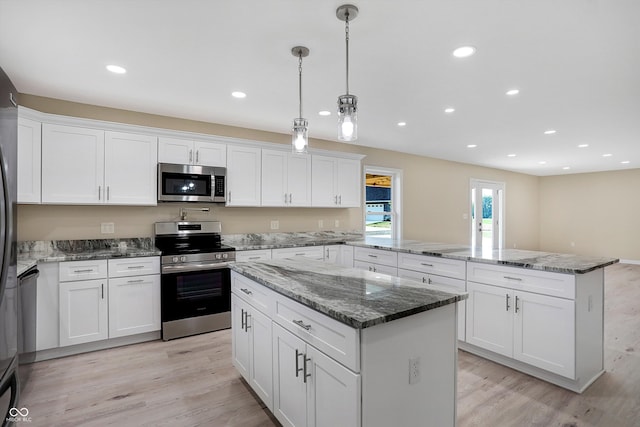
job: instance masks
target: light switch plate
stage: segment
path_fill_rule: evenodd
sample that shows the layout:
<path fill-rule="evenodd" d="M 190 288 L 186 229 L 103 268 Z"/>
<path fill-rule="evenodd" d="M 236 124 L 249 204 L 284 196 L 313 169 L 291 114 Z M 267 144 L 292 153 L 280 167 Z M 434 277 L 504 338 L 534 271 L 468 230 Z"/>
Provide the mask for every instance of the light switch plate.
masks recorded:
<path fill-rule="evenodd" d="M 277 220 L 271 220 L 270 226 L 271 230 L 275 230 L 279 229 L 279 221 Z"/>
<path fill-rule="evenodd" d="M 112 223 L 101 223 L 101 233 L 104 234 L 113 234 L 115 231 L 115 227 L 114 223 L 110 222 Z"/>

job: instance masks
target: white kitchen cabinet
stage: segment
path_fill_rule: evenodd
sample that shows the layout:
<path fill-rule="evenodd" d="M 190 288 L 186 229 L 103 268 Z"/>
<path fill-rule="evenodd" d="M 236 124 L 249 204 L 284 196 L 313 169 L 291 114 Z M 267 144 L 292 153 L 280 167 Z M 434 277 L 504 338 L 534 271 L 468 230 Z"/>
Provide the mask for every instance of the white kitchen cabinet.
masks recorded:
<path fill-rule="evenodd" d="M 360 426 L 360 377 L 280 326 L 274 323 L 273 327 L 274 407 L 274 415 L 285 426 L 300 426 L 329 427 L 340 425 L 349 426 Z"/>
<path fill-rule="evenodd" d="M 209 166 L 226 167 L 226 144 L 209 141 L 196 141 L 165 137 L 158 138 L 158 163 L 169 163 L 187 165 L 194 165 Z"/>
<path fill-rule="evenodd" d="M 149 275 L 113 278 L 109 278 L 109 300 L 108 304 L 109 320 L 109 338 L 113 338 L 160 330 L 161 326 L 160 309 L 160 274 Z"/>
<path fill-rule="evenodd" d="M 233 315 L 232 320 L 232 331 L 233 337 L 232 344 L 232 360 L 234 365 L 269 409 L 273 410 L 272 343 L 272 324 L 271 319 L 234 294 L 232 298 Z"/>
<path fill-rule="evenodd" d="M 17 200 L 18 204 L 29 203 L 37 204 L 41 202 L 41 123 L 27 118 L 18 117 L 17 175 Z"/>
<path fill-rule="evenodd" d="M 398 272 L 397 270 L 398 254 L 394 251 L 377 249 L 362 247 L 354 247 L 354 267 L 370 271 L 397 276 Z"/>
<path fill-rule="evenodd" d="M 105 203 L 123 205 L 157 205 L 157 138 L 152 136 L 108 131 L 105 135 L 105 154 L 104 185 L 106 189 L 106 196 L 102 198 Z"/>
<path fill-rule="evenodd" d="M 324 246 L 307 246 L 303 247 L 281 248 L 272 249 L 272 259 L 292 258 L 296 258 L 303 257 L 320 261 L 324 260 Z"/>
<path fill-rule="evenodd" d="M 251 146 L 229 145 L 227 148 L 227 193 L 226 206 L 261 206 L 261 148 Z"/>
<path fill-rule="evenodd" d="M 61 282 L 59 286 L 60 321 L 60 347 L 106 339 L 108 335 L 108 315 L 107 308 L 108 290 L 106 277 L 105 279 L 87 280 L 71 282 Z"/>
<path fill-rule="evenodd" d="M 345 245 L 339 244 L 337 245 L 324 245 L 325 254 L 324 258 L 325 262 L 341 265 L 347 267 L 354 267 L 354 254 L 353 247 Z"/>
<path fill-rule="evenodd" d="M 311 155 L 295 154 L 285 151 L 262 149 L 262 197 L 261 202 L 262 206 L 279 206 L 294 207 L 311 206 Z"/>
<path fill-rule="evenodd" d="M 50 263 L 42 263 L 38 264 L 39 276 L 37 280 L 36 311 L 36 351 L 46 350 L 59 347 L 60 323 L 59 294 L 59 263 L 54 262 Z"/>
<path fill-rule="evenodd" d="M 61 204 L 103 204 L 156 205 L 157 138 L 151 136 L 98 130 L 72 126 L 45 124 L 42 129 L 42 202 Z"/>
<path fill-rule="evenodd" d="M 360 207 L 362 190 L 361 185 L 361 169 L 359 160 L 348 159 L 342 158 L 318 155 L 312 155 L 312 206 L 319 207 Z"/>
<path fill-rule="evenodd" d="M 466 331 L 466 342 L 509 357 L 513 356 L 513 292 L 508 289 L 471 282 L 467 282 L 467 291 L 469 295 L 467 302 Z"/>
<path fill-rule="evenodd" d="M 272 258 L 272 249 L 259 249 L 255 250 L 236 251 L 236 262 L 247 262 L 254 261 L 268 260 Z"/>

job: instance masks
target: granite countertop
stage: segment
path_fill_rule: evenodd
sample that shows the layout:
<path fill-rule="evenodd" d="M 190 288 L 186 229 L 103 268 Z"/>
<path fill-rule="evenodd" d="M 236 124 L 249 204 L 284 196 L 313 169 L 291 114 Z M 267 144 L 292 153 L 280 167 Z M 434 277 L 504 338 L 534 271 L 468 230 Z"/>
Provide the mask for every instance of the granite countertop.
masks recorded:
<path fill-rule="evenodd" d="M 462 245 L 437 243 L 428 243 L 411 240 L 392 240 L 381 238 L 367 238 L 363 240 L 345 242 L 349 245 L 417 254 L 435 256 L 445 258 L 524 268 L 536 270 L 573 274 L 582 274 L 617 263 L 620 259 L 605 257 L 598 257 L 514 249 L 491 250 L 487 251 Z"/>
<path fill-rule="evenodd" d="M 162 253 L 155 247 L 151 238 L 132 238 L 128 239 L 111 239 L 77 240 L 37 241 L 28 241 L 18 242 L 17 267 L 17 275 L 21 274 L 39 262 L 54 262 L 131 257 L 158 256 Z"/>
<path fill-rule="evenodd" d="M 362 329 L 467 299 L 467 294 L 430 289 L 414 281 L 377 273 L 334 265 L 312 260 L 281 259 L 257 262 L 238 262 L 230 266 L 231 269 L 275 291 L 354 328 Z"/>
<path fill-rule="evenodd" d="M 233 234 L 223 235 L 223 243 L 234 248 L 239 251 L 247 250 L 268 249 L 326 245 L 333 244 L 340 244 L 349 241 L 362 239 L 363 235 L 359 232 L 323 231 L 316 232 L 303 232 L 269 233 Z"/>

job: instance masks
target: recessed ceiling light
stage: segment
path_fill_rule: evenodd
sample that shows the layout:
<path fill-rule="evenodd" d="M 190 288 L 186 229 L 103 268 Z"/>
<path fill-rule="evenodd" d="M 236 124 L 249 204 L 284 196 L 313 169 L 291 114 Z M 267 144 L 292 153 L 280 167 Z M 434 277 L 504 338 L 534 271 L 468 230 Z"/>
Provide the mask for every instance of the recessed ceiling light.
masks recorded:
<path fill-rule="evenodd" d="M 475 148 L 478 146 L 475 144 L 469 144 L 468 143 L 467 148 Z"/>
<path fill-rule="evenodd" d="M 516 154 L 512 153 L 513 154 L 508 154 L 507 157 L 516 157 Z"/>
<path fill-rule="evenodd" d="M 538 163 L 541 165 L 543 165 L 547 163 L 546 161 L 539 161 Z"/>
<path fill-rule="evenodd" d="M 576 147 L 580 148 L 585 148 L 589 146 L 589 144 L 581 144 Z"/>
<path fill-rule="evenodd" d="M 234 97 L 239 99 L 246 98 L 246 93 L 239 91 L 235 91 L 230 94 Z"/>
<path fill-rule="evenodd" d="M 444 109 L 444 112 L 449 114 L 455 112 L 455 108 L 454 108 L 449 107 Z"/>
<path fill-rule="evenodd" d="M 407 123 L 405 122 L 399 122 L 398 121 L 397 126 L 402 127 L 406 126 Z"/>
<path fill-rule="evenodd" d="M 458 58 L 463 58 L 471 56 L 476 53 L 476 48 L 472 46 L 463 46 L 458 48 L 453 51 L 453 55 Z"/>
<path fill-rule="evenodd" d="M 547 135 L 551 135 L 556 133 L 558 131 L 551 129 L 544 131 L 544 134 Z"/>
<path fill-rule="evenodd" d="M 628 164 L 631 162 L 627 160 L 619 162 L 622 164 Z"/>
<path fill-rule="evenodd" d="M 510 96 L 514 96 L 518 94 L 519 94 L 519 89 L 511 89 L 506 92 L 506 95 Z"/>
<path fill-rule="evenodd" d="M 124 74 L 126 73 L 126 69 L 120 66 L 112 64 L 106 66 L 106 69 L 111 72 L 117 74 Z"/>
<path fill-rule="evenodd" d="M 331 112 L 326 110 L 324 110 L 317 113 L 321 116 L 327 116 L 331 115 Z"/>
<path fill-rule="evenodd" d="M 611 157 L 612 155 L 611 153 L 607 153 L 605 154 L 601 155 L 604 157 Z"/>
<path fill-rule="evenodd" d="M 565 170 L 569 170 L 570 168 L 570 166 L 566 166 L 561 169 Z"/>

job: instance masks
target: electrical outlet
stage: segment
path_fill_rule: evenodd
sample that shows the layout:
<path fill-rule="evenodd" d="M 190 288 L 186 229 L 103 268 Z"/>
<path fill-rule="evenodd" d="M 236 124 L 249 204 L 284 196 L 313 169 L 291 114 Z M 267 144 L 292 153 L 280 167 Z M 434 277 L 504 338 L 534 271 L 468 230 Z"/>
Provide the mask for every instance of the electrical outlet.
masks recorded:
<path fill-rule="evenodd" d="M 104 234 L 112 234 L 115 232 L 115 228 L 114 223 L 101 223 L 101 233 Z"/>
<path fill-rule="evenodd" d="M 270 226 L 271 230 L 275 230 L 279 229 L 279 221 L 277 220 L 272 220 L 270 224 Z"/>
<path fill-rule="evenodd" d="M 420 380 L 420 360 L 419 356 L 414 358 L 410 358 L 409 361 L 409 384 L 415 384 L 419 382 Z"/>
<path fill-rule="evenodd" d="M 324 224 L 323 225 L 323 220 L 321 219 L 319 220 L 318 221 L 318 227 L 319 229 L 323 228 Z"/>
<path fill-rule="evenodd" d="M 334 223 L 335 228 L 339 228 L 340 226 L 340 222 L 337 218 Z"/>

